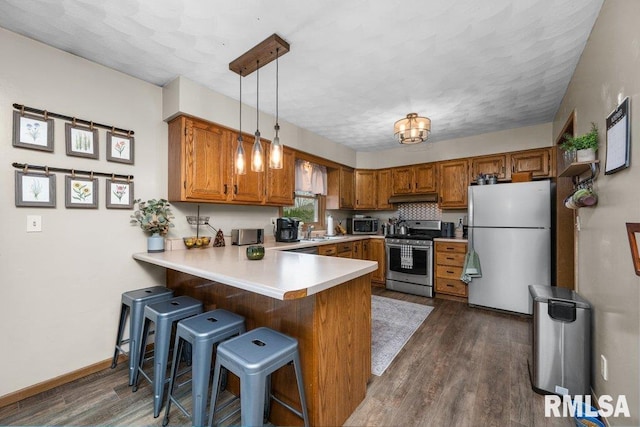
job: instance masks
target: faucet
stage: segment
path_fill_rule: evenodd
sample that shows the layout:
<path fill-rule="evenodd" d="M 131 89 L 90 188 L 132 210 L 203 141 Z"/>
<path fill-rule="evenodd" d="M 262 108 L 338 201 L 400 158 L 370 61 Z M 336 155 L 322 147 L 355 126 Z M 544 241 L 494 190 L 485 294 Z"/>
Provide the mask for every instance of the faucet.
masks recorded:
<path fill-rule="evenodd" d="M 306 233 L 306 239 L 309 240 L 311 239 L 311 234 L 314 228 L 314 226 L 312 225 L 308 225 Z"/>

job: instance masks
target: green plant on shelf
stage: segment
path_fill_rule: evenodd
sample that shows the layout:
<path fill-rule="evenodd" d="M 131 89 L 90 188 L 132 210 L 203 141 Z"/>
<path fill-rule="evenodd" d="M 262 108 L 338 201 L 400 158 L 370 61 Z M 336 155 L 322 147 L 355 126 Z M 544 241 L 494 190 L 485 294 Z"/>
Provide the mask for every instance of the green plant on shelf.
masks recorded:
<path fill-rule="evenodd" d="M 565 141 L 559 147 L 565 151 L 574 151 L 586 149 L 592 149 L 597 152 L 598 146 L 598 131 L 597 126 L 593 121 L 592 123 L 591 130 L 586 134 L 574 137 L 569 134 L 565 134 L 564 137 Z"/>

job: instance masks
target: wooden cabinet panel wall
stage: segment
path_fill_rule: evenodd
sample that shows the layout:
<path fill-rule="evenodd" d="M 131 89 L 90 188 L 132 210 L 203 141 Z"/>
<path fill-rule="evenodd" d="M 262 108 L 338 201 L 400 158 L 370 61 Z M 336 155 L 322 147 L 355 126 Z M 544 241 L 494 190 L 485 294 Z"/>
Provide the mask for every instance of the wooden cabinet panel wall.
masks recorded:
<path fill-rule="evenodd" d="M 547 148 L 540 148 L 542 149 L 529 150 L 518 152 L 510 153 L 511 169 L 512 172 L 532 172 L 532 177 L 549 177 L 553 176 L 552 165 L 552 156 L 551 149 Z"/>
<path fill-rule="evenodd" d="M 337 167 L 339 168 L 329 170 L 327 173 L 328 183 L 327 187 L 326 208 L 329 209 L 354 209 L 355 205 L 355 170 L 350 168 L 342 167 Z"/>
<path fill-rule="evenodd" d="M 470 182 L 475 182 L 477 177 L 481 174 L 497 175 L 498 180 L 506 180 L 510 178 L 510 170 L 507 164 L 507 154 L 501 154 L 499 155 L 483 156 L 471 158 L 470 177 Z"/>
<path fill-rule="evenodd" d="M 252 172 L 248 163 L 246 175 L 237 175 L 234 170 L 233 157 L 236 147 L 237 132 L 216 124 L 187 116 L 178 116 L 169 123 L 169 141 L 168 196 L 170 201 L 204 202 L 259 205 L 263 204 L 278 205 L 289 205 L 293 204 L 294 176 L 294 151 L 285 147 L 284 156 L 284 168 L 280 170 L 271 170 L 265 166 L 266 172 Z M 243 146 L 246 156 L 250 155 L 254 139 L 251 135 L 244 134 Z M 265 150 L 265 163 L 268 159 L 269 141 L 261 140 Z"/>
<path fill-rule="evenodd" d="M 365 259 L 378 262 L 378 269 L 372 273 L 371 280 L 373 285 L 384 286 L 386 281 L 386 256 L 384 243 L 384 239 L 376 238 L 373 238 L 363 241 L 363 248 Z"/>
<path fill-rule="evenodd" d="M 422 194 L 429 193 L 435 193 L 437 190 L 437 163 L 427 163 L 423 164 L 392 168 L 392 195 Z"/>

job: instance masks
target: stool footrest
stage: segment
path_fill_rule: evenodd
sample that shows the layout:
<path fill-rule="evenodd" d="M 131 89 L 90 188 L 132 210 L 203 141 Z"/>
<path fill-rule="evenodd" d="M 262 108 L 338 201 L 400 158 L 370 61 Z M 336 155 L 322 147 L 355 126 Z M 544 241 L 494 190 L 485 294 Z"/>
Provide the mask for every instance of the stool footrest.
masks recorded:
<path fill-rule="evenodd" d="M 299 417 L 304 419 L 304 417 L 302 411 L 299 411 L 295 408 L 283 401 L 271 393 L 270 397 L 277 402 L 295 414 Z"/>

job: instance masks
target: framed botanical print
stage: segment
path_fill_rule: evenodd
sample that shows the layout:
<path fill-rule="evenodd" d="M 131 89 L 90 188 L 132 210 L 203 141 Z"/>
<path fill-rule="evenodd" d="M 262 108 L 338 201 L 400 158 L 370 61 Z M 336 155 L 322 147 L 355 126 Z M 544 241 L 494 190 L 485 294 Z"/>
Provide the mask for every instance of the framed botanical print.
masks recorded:
<path fill-rule="evenodd" d="M 131 164 L 134 164 L 134 136 L 118 134 L 111 131 L 107 131 L 106 146 L 107 144 L 106 153 L 106 157 L 108 161 Z"/>
<path fill-rule="evenodd" d="M 20 112 L 22 111 L 13 111 L 13 146 L 23 148 L 53 152 L 54 150 L 54 120 Z"/>
<path fill-rule="evenodd" d="M 133 209 L 134 201 L 133 181 L 120 181 L 113 179 L 106 179 L 106 207 L 110 209 Z"/>
<path fill-rule="evenodd" d="M 65 125 L 65 134 L 66 154 L 69 156 L 74 156 L 97 159 L 99 158 L 98 130 L 91 127 L 83 126 L 75 124 L 67 123 Z"/>
<path fill-rule="evenodd" d="M 18 207 L 31 207 L 56 208 L 56 174 L 51 175 L 44 173 L 38 173 L 19 171 L 15 171 L 15 205 Z"/>
<path fill-rule="evenodd" d="M 65 175 L 65 208 L 79 208 L 98 209 L 98 179 L 89 177 L 89 178 Z"/>

